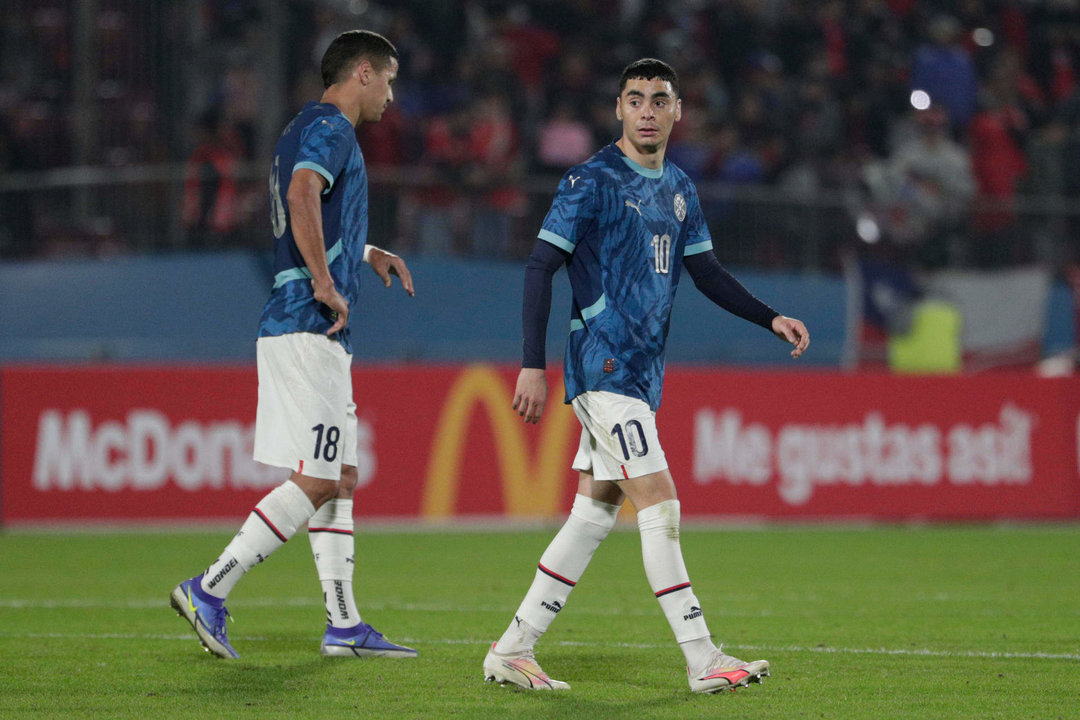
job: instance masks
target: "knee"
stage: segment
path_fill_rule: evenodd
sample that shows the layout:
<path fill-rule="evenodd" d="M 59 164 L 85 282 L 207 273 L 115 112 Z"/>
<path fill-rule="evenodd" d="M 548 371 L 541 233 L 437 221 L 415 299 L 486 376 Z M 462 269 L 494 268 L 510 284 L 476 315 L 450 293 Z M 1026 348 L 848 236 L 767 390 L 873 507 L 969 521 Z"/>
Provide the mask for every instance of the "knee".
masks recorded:
<path fill-rule="evenodd" d="M 638 511 L 637 516 L 639 530 L 643 533 L 659 533 L 677 540 L 679 535 L 681 508 L 678 500 L 669 499 L 646 507 Z"/>
<path fill-rule="evenodd" d="M 313 487 L 317 497 L 312 501 L 317 509 L 327 502 L 337 496 L 338 483 L 330 480 L 322 480 Z"/>
<path fill-rule="evenodd" d="M 337 495 L 338 482 L 331 480 L 300 475 L 294 472 L 290 480 L 301 489 L 315 508 L 317 510 L 329 500 Z"/>
<path fill-rule="evenodd" d="M 579 494 L 575 498 L 570 514 L 572 519 L 576 518 L 584 524 L 584 530 L 599 540 L 603 540 L 615 525 L 619 509 L 619 505 L 607 503 Z"/>

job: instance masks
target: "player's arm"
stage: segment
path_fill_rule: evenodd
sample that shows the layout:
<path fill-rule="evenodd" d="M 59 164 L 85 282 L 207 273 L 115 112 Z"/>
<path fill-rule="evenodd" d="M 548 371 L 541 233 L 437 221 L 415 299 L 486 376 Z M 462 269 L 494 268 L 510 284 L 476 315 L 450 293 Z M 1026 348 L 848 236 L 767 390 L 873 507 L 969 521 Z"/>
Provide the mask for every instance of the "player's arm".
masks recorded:
<path fill-rule="evenodd" d="M 801 321 L 781 315 L 753 295 L 721 265 L 712 249 L 684 257 L 684 265 L 699 290 L 708 298 L 728 312 L 768 329 L 781 339 L 795 346 L 791 354 L 793 358 L 799 358 L 809 345 L 809 333 Z"/>
<path fill-rule="evenodd" d="M 295 171 L 291 179 L 287 196 L 292 234 L 296 244 L 312 277 L 312 285 L 315 300 L 326 305 L 338 315 L 326 335 L 333 335 L 345 327 L 348 321 L 349 308 L 347 300 L 337 291 L 328 267 L 322 221 L 321 195 L 328 185 L 327 179 L 311 169 L 301 168 Z"/>
<path fill-rule="evenodd" d="M 401 279 L 402 287 L 411 297 L 415 296 L 413 280 L 405 262 L 400 256 L 367 243 L 364 248 L 363 261 L 369 264 L 374 272 L 378 275 L 387 288 L 391 287 L 392 281 L 391 276 L 396 275 Z"/>
<path fill-rule="evenodd" d="M 548 390 L 545 375 L 546 357 L 546 331 L 550 313 L 553 277 L 569 256 L 566 252 L 543 240 L 538 240 L 527 262 L 525 274 L 523 308 L 523 359 L 515 390 L 513 407 L 526 422 L 538 423 L 544 409 Z"/>

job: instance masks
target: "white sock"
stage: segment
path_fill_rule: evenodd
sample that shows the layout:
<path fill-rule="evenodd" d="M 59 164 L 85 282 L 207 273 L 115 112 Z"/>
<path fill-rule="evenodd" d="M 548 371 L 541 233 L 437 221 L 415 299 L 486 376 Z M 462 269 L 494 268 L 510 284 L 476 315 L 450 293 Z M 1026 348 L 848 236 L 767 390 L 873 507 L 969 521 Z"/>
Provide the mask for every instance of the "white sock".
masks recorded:
<path fill-rule="evenodd" d="M 604 503 L 579 494 L 575 499 L 569 518 L 542 555 L 534 580 L 511 623 L 495 647 L 498 652 L 508 653 L 531 649 L 565 604 L 571 591 L 586 569 L 596 549 L 615 525 L 619 506 Z"/>
<path fill-rule="evenodd" d="M 217 560 L 205 571 L 201 584 L 202 590 L 210 595 L 224 599 L 244 574 L 284 544 L 316 510 L 301 488 L 291 481 L 286 481 L 266 495 L 258 504 Z"/>
<path fill-rule="evenodd" d="M 333 627 L 348 628 L 356 626 L 362 621 L 353 596 L 354 552 L 353 499 L 332 499 L 324 504 L 308 521 L 309 538 L 319 579 L 322 586 L 328 621 Z"/>
<path fill-rule="evenodd" d="M 648 580 L 686 658 L 688 667 L 699 668 L 715 648 L 709 638 L 710 634 L 702 613 L 700 604 L 693 592 L 683 558 L 679 539 L 680 517 L 680 503 L 676 500 L 669 500 L 645 508 L 637 513 L 644 566 Z"/>

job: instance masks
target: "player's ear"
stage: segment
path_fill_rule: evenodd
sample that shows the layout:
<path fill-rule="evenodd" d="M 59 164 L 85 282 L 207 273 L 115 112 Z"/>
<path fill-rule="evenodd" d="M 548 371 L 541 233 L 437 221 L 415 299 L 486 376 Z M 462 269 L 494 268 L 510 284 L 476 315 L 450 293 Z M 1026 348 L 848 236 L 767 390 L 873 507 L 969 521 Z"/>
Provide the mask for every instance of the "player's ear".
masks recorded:
<path fill-rule="evenodd" d="M 357 65 L 354 71 L 354 77 L 364 85 L 369 83 L 372 70 L 369 60 L 363 59 Z"/>
<path fill-rule="evenodd" d="M 681 98 L 676 100 L 675 122 L 681 121 Z"/>
<path fill-rule="evenodd" d="M 616 116 L 620 123 L 623 119 L 623 115 L 621 105 L 621 96 L 616 99 Z"/>

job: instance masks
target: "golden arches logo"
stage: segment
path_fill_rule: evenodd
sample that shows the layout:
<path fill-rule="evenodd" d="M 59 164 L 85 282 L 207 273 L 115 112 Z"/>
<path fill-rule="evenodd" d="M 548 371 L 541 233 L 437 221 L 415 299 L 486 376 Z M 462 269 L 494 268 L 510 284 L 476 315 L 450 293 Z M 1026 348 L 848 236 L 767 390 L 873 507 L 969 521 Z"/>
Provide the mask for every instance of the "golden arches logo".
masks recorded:
<path fill-rule="evenodd" d="M 548 406 L 539 425 L 540 439 L 536 455 L 531 463 L 524 433 L 526 429 L 522 420 L 511 407 L 512 389 L 490 365 L 468 366 L 457 378 L 447 395 L 435 430 L 421 506 L 422 516 L 430 518 L 441 518 L 453 515 L 462 476 L 463 449 L 472 410 L 478 403 L 484 407 L 492 424 L 497 460 L 505 498 L 505 511 L 508 516 L 551 516 L 559 513 L 560 490 L 567 477 L 565 450 L 575 423 L 573 411 L 561 402 L 564 391 L 561 381 L 550 390 Z"/>

